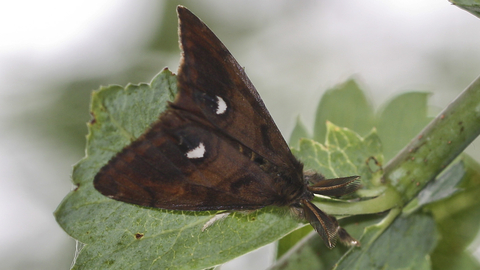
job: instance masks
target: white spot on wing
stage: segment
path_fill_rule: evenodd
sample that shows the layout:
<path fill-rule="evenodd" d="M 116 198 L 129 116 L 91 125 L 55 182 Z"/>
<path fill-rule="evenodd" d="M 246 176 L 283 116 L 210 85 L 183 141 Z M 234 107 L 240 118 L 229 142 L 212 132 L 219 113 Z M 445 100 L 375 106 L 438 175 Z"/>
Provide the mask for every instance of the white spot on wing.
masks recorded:
<path fill-rule="evenodd" d="M 186 153 L 187 158 L 191 159 L 202 158 L 204 157 L 206 149 L 205 148 L 204 144 L 201 141 L 200 144 L 195 148 L 191 150 Z"/>
<path fill-rule="evenodd" d="M 217 107 L 216 114 L 219 115 L 225 113 L 225 112 L 227 109 L 227 105 L 223 99 L 221 97 L 217 96 L 216 95 L 217 101 Z"/>

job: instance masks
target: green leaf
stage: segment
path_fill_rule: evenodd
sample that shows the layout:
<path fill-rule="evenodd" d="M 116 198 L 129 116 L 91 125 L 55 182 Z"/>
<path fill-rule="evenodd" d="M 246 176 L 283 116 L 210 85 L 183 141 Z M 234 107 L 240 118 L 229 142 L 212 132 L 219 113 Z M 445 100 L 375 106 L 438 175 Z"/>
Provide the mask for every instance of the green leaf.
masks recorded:
<path fill-rule="evenodd" d="M 337 125 L 348 128 L 358 133 L 363 136 L 370 132 L 374 124 L 374 119 L 373 108 L 368 101 L 362 90 L 359 87 L 355 80 L 351 79 L 342 84 L 335 87 L 327 91 L 322 97 L 317 109 L 314 130 L 314 140 L 318 142 L 324 142 L 326 131 L 325 123 L 328 121 L 335 123 Z"/>
<path fill-rule="evenodd" d="M 467 270 L 480 269 L 480 264 L 467 249 L 475 238 L 480 228 L 480 202 L 478 199 L 480 196 L 480 166 L 476 161 L 464 154 L 459 163 L 458 167 L 463 169 L 463 177 L 459 186 L 459 191 L 447 198 L 428 205 L 425 208 L 433 213 L 441 236 L 441 239 L 431 256 L 432 260 L 433 269 L 444 270 L 454 270 L 458 269 Z"/>
<path fill-rule="evenodd" d="M 437 174 L 427 174 L 433 169 L 438 173 L 451 162 L 455 156 L 450 153 L 458 155 L 469 142 L 478 135 L 478 98 L 478 79 L 432 123 L 428 127 L 427 133 L 423 132 L 421 136 L 416 136 L 431 119 L 427 115 L 427 93 L 407 93 L 396 97 L 381 109 L 376 118 L 378 133 L 388 159 L 392 158 L 405 144 L 413 139 L 420 142 L 404 149 L 406 155 L 395 159 L 397 163 L 408 169 L 398 170 L 381 179 L 374 172 L 369 179 L 367 192 L 360 190 L 361 197 L 377 193 L 378 197 L 367 200 L 345 204 L 337 202 L 334 206 L 327 200 L 317 200 L 316 205 L 326 212 L 347 215 L 382 211 L 379 206 L 384 206 L 383 210 L 392 209 L 386 219 L 378 225 L 367 228 L 361 240 L 363 250 L 366 242 L 368 248 L 386 234 L 396 216 L 403 211 L 404 215 L 401 219 L 408 219 L 410 214 L 422 206 L 427 210 L 434 206 L 433 214 L 442 235 L 437 248 L 431 256 L 432 262 L 428 259 L 429 252 L 422 251 L 425 256 L 416 258 L 413 265 L 404 266 L 410 269 L 424 269 L 434 265 L 434 269 L 478 269 L 478 263 L 465 248 L 479 231 L 479 207 L 473 202 L 478 201 L 480 193 L 476 193 L 478 183 L 467 189 L 462 185 L 469 176 L 459 164 L 451 166 L 432 183 L 427 186 L 424 185 Z M 337 145 L 348 145 L 346 137 L 334 136 L 329 140 L 327 135 L 325 149 L 317 145 L 313 141 L 301 140 L 300 149 L 305 150 L 302 159 L 307 167 L 321 168 L 332 176 L 336 173 L 323 168 L 335 151 L 328 148 L 328 143 L 339 138 Z M 369 159 L 371 172 L 382 171 L 382 160 Z M 353 249 L 344 258 L 343 262 L 348 259 L 353 263 L 362 257 L 350 258 L 359 250 Z M 431 143 L 430 152 L 423 156 L 420 150 L 424 143 Z M 412 208 L 403 209 L 405 203 L 409 202 L 415 195 L 416 201 Z M 294 264 L 300 259 L 290 258 L 286 260 L 282 257 L 283 263 Z M 333 99 L 328 100 L 340 107 L 340 101 Z M 417 192 L 425 187 L 424 191 L 416 198 Z M 377 259 L 383 260 L 383 258 L 372 258 L 372 262 L 377 263 Z M 305 263 L 309 263 L 307 258 L 301 258 Z M 332 152 L 327 155 L 323 152 L 327 150 Z M 349 155 L 349 160 L 354 160 L 353 156 Z M 426 237 L 438 238 L 427 234 Z M 457 185 L 461 178 L 462 184 Z M 399 240 L 398 245 L 404 245 Z M 432 134 L 437 137 L 431 139 Z M 319 110 L 326 107 L 322 105 Z M 322 102 L 327 99 L 322 97 Z M 289 251 L 288 256 L 294 251 Z M 447 153 L 445 149 L 452 152 Z"/>
<path fill-rule="evenodd" d="M 339 270 L 346 269 L 350 270 L 355 269 L 414 269 L 431 269 L 429 257 L 430 252 L 434 249 L 437 239 L 434 219 L 428 215 L 424 214 L 416 214 L 405 217 L 399 217 L 387 228 L 381 223 L 367 228 L 364 237 L 361 238 L 362 248 L 352 248 L 348 254 L 341 259 L 337 266 L 332 269 Z M 390 219 L 388 215 L 385 219 Z"/>
<path fill-rule="evenodd" d="M 385 211 L 397 206 L 401 200 L 397 192 L 389 186 L 384 185 L 381 180 L 382 169 L 372 170 L 369 161 L 372 157 L 381 162 L 383 161 L 383 157 L 381 153 L 381 144 L 374 130 L 365 139 L 349 129 L 338 127 L 328 121 L 327 126 L 327 135 L 326 144 L 324 145 L 309 139 L 302 139 L 300 143 L 300 150 L 294 149 L 292 151 L 297 158 L 304 163 L 305 170 L 313 170 L 321 173 L 327 178 L 334 178 L 342 176 L 358 175 L 363 188 L 355 193 L 361 197 L 370 197 L 370 199 L 351 202 L 344 202 L 329 198 L 324 198 L 316 197 L 315 204 L 321 209 L 328 213 L 340 215 L 355 215 L 380 212 Z"/>
<path fill-rule="evenodd" d="M 331 269 L 343 255 L 347 252 L 349 248 L 342 245 L 339 245 L 333 249 L 328 249 L 320 238 L 316 232 L 311 232 L 309 235 L 299 241 L 292 249 L 277 261 L 271 270 L 282 270 L 311 269 L 322 270 Z M 358 240 L 363 233 L 365 227 L 370 226 L 379 222 L 383 219 L 382 215 L 375 214 L 375 215 L 356 216 L 343 219 L 340 222 L 342 227 L 346 229 L 351 235 Z"/>
<path fill-rule="evenodd" d="M 371 129 L 376 128 L 380 137 L 382 142 L 385 161 L 389 160 L 421 131 L 433 118 L 427 116 L 428 107 L 427 105 L 428 93 L 416 92 L 405 93 L 395 97 L 381 108 L 378 113 L 374 115 L 372 106 L 356 82 L 352 79 L 327 91 L 322 98 L 317 109 L 314 131 L 314 139 L 319 142 L 324 142 L 326 131 L 325 121 L 332 122 L 340 126 L 348 128 L 362 135 L 366 135 Z M 292 145 L 296 146 L 295 141 L 291 140 Z M 302 132 L 295 129 L 294 132 Z M 297 126 L 302 124 L 297 122 Z"/>
<path fill-rule="evenodd" d="M 312 232 L 305 237 L 298 239 L 297 244 L 286 254 L 275 263 L 271 269 L 272 270 L 286 270 L 309 269 L 314 269 L 318 270 L 331 269 L 333 265 L 345 252 L 345 249 L 336 247 L 330 251 L 321 240 L 316 232 Z"/>
<path fill-rule="evenodd" d="M 413 92 L 397 95 L 380 110 L 377 117 L 377 126 L 378 134 L 381 139 L 384 149 L 385 160 L 387 161 L 391 159 L 421 131 L 433 118 L 431 117 L 427 117 L 427 101 L 429 93 Z"/>
<path fill-rule="evenodd" d="M 327 178 L 334 178 L 351 175 L 360 175 L 363 186 L 368 188 L 380 185 L 378 178 L 373 176 L 380 172 L 373 172 L 367 164 L 370 157 L 376 158 L 379 162 L 383 162 L 382 149 L 382 145 L 375 131 L 372 131 L 367 137 L 363 138 L 354 132 L 346 128 L 341 128 L 328 121 L 327 123 L 326 141 L 325 145 L 319 143 L 313 140 L 305 139 L 301 139 L 299 150 L 293 149 L 292 151 L 296 157 L 300 159 L 304 164 L 306 170 L 314 170 L 320 172 Z M 334 159 L 338 161 L 333 164 Z"/>
<path fill-rule="evenodd" d="M 313 227 L 307 225 L 307 226 L 302 227 L 290 233 L 282 238 L 278 241 L 277 249 L 277 253 L 276 255 L 277 259 L 284 255 L 284 254 L 294 246 L 299 241 L 313 231 Z M 317 235 L 318 236 L 316 232 L 313 233 Z"/>
<path fill-rule="evenodd" d="M 173 211 L 143 207 L 116 201 L 103 196 L 93 188 L 92 182 L 95 175 L 115 154 L 142 134 L 158 117 L 166 107 L 168 101 L 173 99 L 176 91 L 176 78 L 166 69 L 154 79 L 151 84 L 129 85 L 125 89 L 119 86 L 104 87 L 93 93 L 91 112 L 94 117 L 89 125 L 89 134 L 87 138 L 87 156 L 76 165 L 72 176 L 77 188 L 68 194 L 57 209 L 55 214 L 57 221 L 66 232 L 84 245 L 75 262 L 74 269 L 201 269 L 220 264 L 272 242 L 298 228 L 299 221 L 286 213 L 286 209 L 268 207 L 247 215 L 238 213 L 234 213 L 222 221 L 216 223 L 202 233 L 201 228 L 215 213 L 207 212 Z M 350 160 L 349 154 L 357 159 L 363 155 L 377 155 L 377 152 L 355 153 L 377 144 L 372 143 L 372 139 L 365 140 L 346 130 L 335 128 L 340 131 L 331 131 L 328 147 L 332 150 L 323 152 L 330 157 L 325 169 L 340 175 L 366 171 L 367 164 Z M 345 164 L 355 162 L 355 171 Z M 296 153 L 303 155 L 307 148 Z M 365 147 L 353 144 L 371 144 Z"/>
<path fill-rule="evenodd" d="M 363 189 L 357 193 L 365 197 L 375 197 L 374 199 L 355 202 L 347 202 L 325 198 L 317 198 L 315 204 L 323 210 L 330 214 L 347 215 L 382 212 L 395 206 L 399 199 L 393 191 L 383 186 L 380 182 L 381 170 L 372 170 L 368 163 L 369 159 L 373 157 L 380 162 L 384 159 L 381 153 L 382 146 L 374 130 L 365 139 L 349 129 L 339 127 L 327 121 L 327 132 L 325 146 L 311 139 L 301 139 L 299 149 L 292 149 L 293 154 L 303 162 L 306 170 L 313 170 L 321 173 L 327 178 L 333 178 L 350 175 L 360 175 Z M 280 241 L 277 252 L 281 256 L 305 235 L 306 229 L 293 233 Z"/>
<path fill-rule="evenodd" d="M 456 187 L 463 178 L 464 178 L 465 174 L 465 170 L 463 162 L 457 162 L 446 169 L 441 175 L 431 182 L 419 193 L 418 198 L 418 203 L 420 206 L 435 202 L 451 196 L 460 190 Z"/>
<path fill-rule="evenodd" d="M 430 182 L 418 195 L 403 208 L 403 212 L 407 214 L 412 213 L 424 206 L 432 203 L 449 197 L 459 191 L 458 185 L 465 177 L 465 170 L 463 162 L 460 160 L 446 168 L 435 180 Z"/>
<path fill-rule="evenodd" d="M 381 161 L 383 158 L 381 154 L 381 144 L 375 132 L 370 133 L 366 138 L 362 138 L 357 134 L 352 131 L 345 128 L 340 128 L 327 121 L 326 140 L 326 144 L 323 145 L 313 140 L 307 139 L 300 139 L 299 149 L 292 149 L 292 153 L 304 163 L 306 170 L 314 170 L 321 173 L 328 178 L 340 177 L 338 175 L 361 175 L 364 180 L 366 188 L 379 185 L 379 181 L 380 171 L 372 172 L 367 164 L 368 157 L 376 157 Z M 282 256 L 299 241 L 313 229 L 310 227 L 303 227 L 282 238 L 279 242 L 277 249 L 277 257 Z M 352 214 L 348 208 L 353 205 L 349 203 L 344 204 L 347 210 L 337 208 L 340 204 L 336 202 L 331 204 L 322 204 L 318 206 L 330 213 Z M 331 159 L 337 159 L 345 161 L 331 166 Z M 364 203 L 359 209 L 369 211 L 369 207 L 363 207 Z M 383 204 L 383 206 L 389 207 L 389 203 Z M 364 192 L 365 196 L 372 195 Z M 373 184 L 375 178 L 378 182 Z M 353 156 L 354 160 L 350 160 Z M 337 173 L 336 169 L 340 170 Z"/>
<path fill-rule="evenodd" d="M 469 12 L 478 17 L 480 17 L 480 1 L 478 0 L 449 0 L 451 3 Z"/>

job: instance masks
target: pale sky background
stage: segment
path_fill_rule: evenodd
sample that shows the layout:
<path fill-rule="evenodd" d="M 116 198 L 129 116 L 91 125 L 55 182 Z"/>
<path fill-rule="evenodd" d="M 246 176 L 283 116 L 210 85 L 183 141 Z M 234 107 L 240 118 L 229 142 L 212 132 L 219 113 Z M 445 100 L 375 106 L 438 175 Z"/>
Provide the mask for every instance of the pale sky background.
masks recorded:
<path fill-rule="evenodd" d="M 0 216 L 0 264 L 2 269 L 69 269 L 76 245 L 54 221 L 53 211 L 72 187 L 70 180 L 71 168 L 85 153 L 67 144 L 68 138 L 59 139 L 40 127 L 51 119 L 31 118 L 57 106 L 59 99 L 74 95 L 71 86 L 78 82 L 94 82 L 89 91 L 108 84 L 126 84 L 129 78 L 118 74 L 131 74 L 132 67 L 140 67 L 134 83 L 147 82 L 167 64 L 173 72 L 177 69 L 179 54 L 147 49 L 165 13 L 175 16 L 175 9 L 165 10 L 165 1 L 144 0 L 134 1 L 93 0 L 75 1 L 46 0 L 42 1 L 3 1 L 0 5 Z M 355 75 L 367 92 L 376 108 L 397 93 L 412 90 L 433 92 L 429 104 L 442 109 L 480 74 L 480 20 L 444 0 L 364 1 L 294 1 L 264 0 L 232 1 L 206 0 L 182 2 L 210 26 L 246 70 L 284 135 L 288 137 L 299 114 L 310 129 L 318 101 L 325 90 Z M 230 263 L 221 269 L 265 269 L 272 259 L 273 246 L 268 246 L 261 251 Z M 79 108 L 68 108 L 61 113 L 66 116 L 75 109 L 88 115 L 87 103 Z M 468 153 L 478 153 L 478 146 L 471 146 Z M 46 128 L 57 134 L 53 127 Z"/>

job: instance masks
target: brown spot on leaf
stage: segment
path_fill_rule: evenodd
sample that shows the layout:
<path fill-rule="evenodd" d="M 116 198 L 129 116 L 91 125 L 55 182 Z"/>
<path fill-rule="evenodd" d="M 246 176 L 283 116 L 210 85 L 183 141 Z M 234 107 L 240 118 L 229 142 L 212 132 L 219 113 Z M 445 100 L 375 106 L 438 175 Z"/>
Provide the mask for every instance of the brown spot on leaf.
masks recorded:
<path fill-rule="evenodd" d="M 370 172 L 374 173 L 378 171 L 383 171 L 383 169 L 382 164 L 373 156 L 371 156 L 367 158 L 366 163 L 367 166 L 370 171 Z M 373 165 L 372 163 L 373 161 Z"/>
<path fill-rule="evenodd" d="M 96 119 L 95 115 L 91 110 L 90 114 L 92 117 L 89 122 L 91 125 L 95 124 L 96 123 Z"/>

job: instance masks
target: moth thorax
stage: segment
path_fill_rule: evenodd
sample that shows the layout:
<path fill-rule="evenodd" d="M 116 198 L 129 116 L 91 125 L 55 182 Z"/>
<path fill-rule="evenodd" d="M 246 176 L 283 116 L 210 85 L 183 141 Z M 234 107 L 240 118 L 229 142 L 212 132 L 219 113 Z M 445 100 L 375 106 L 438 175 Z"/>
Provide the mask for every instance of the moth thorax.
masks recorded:
<path fill-rule="evenodd" d="M 297 174 L 293 172 L 286 172 L 277 174 L 275 181 L 275 185 L 277 186 L 279 194 L 279 200 L 275 204 L 279 206 L 287 206 L 291 207 L 296 206 L 300 206 L 300 201 L 305 200 L 309 200 L 313 199 L 313 195 L 311 191 L 308 190 L 308 187 L 303 181 L 301 174 Z"/>

